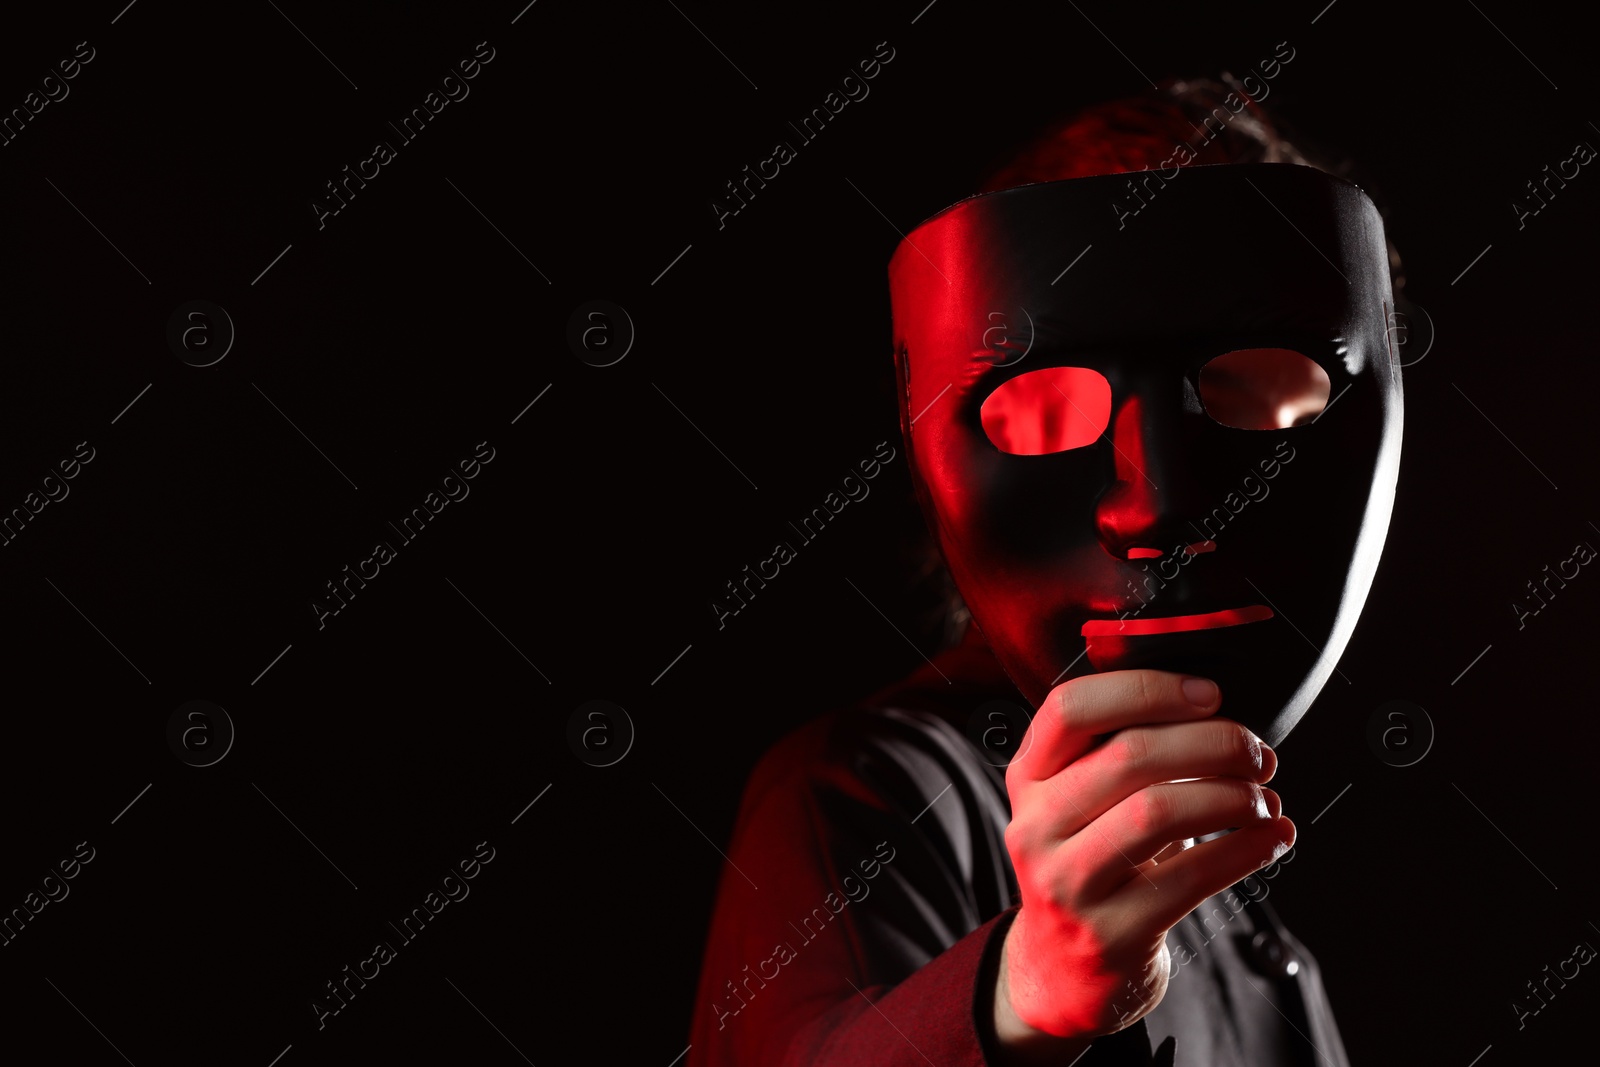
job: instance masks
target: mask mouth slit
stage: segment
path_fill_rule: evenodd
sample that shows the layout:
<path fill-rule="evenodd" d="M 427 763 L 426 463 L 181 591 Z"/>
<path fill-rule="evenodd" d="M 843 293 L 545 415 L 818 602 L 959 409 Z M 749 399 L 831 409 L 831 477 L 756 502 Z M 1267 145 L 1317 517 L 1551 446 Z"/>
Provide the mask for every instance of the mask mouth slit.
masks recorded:
<path fill-rule="evenodd" d="M 1164 617 L 1148 617 L 1133 619 L 1103 619 L 1086 621 L 1081 628 L 1081 635 L 1086 638 L 1112 636 L 1136 636 L 1221 628 L 1266 620 L 1274 617 L 1274 613 L 1268 606 L 1258 604 L 1206 613 Z"/>

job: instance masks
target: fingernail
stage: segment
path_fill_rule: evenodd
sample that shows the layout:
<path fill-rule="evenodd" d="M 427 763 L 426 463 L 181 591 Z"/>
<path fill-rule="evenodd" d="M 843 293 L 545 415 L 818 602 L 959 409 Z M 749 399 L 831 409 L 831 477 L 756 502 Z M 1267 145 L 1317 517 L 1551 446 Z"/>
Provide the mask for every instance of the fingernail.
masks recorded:
<path fill-rule="evenodd" d="M 1185 698 L 1198 707 L 1208 707 L 1216 701 L 1219 692 L 1216 683 L 1208 679 L 1196 677 L 1191 677 L 1184 680 L 1181 687 Z"/>

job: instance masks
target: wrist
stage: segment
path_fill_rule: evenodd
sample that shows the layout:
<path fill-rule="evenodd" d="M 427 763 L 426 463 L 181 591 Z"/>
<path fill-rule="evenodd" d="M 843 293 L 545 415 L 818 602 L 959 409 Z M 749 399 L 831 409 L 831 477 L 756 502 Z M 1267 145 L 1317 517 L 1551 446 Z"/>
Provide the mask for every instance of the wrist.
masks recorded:
<path fill-rule="evenodd" d="M 1030 1067 L 1071 1063 L 1094 1041 L 1094 1035 L 1059 1036 L 1037 1028 L 1022 1019 L 1015 1009 L 1012 997 L 1010 977 L 1011 961 L 1010 956 L 1012 935 L 1021 916 L 1020 912 L 1008 930 L 1002 943 L 995 975 L 991 1022 L 996 1046 L 1000 1053 L 1000 1063 L 1006 1067 Z"/>

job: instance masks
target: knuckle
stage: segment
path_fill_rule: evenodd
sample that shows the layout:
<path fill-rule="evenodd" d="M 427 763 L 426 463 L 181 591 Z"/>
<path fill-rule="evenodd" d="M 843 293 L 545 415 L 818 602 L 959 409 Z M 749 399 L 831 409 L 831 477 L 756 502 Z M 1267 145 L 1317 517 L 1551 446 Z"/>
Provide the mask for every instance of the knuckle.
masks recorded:
<path fill-rule="evenodd" d="M 1055 688 L 1054 694 L 1055 708 L 1065 733 L 1070 736 L 1076 732 L 1085 722 L 1085 710 L 1083 706 L 1082 694 L 1078 693 L 1080 679 L 1072 679 Z"/>
<path fill-rule="evenodd" d="M 1015 865 L 1043 852 L 1046 839 L 1044 830 L 1035 819 L 1024 817 L 1012 819 L 1004 831 L 1004 839 L 1007 850 Z"/>
<path fill-rule="evenodd" d="M 1155 832 L 1172 820 L 1175 814 L 1176 808 L 1170 793 L 1166 790 L 1158 787 L 1149 787 L 1136 793 L 1129 818 L 1135 829 L 1142 834 Z"/>
<path fill-rule="evenodd" d="M 1150 737 L 1146 732 L 1136 729 L 1125 729 L 1117 734 L 1114 740 L 1108 744 L 1108 755 L 1120 766 L 1130 769 L 1137 769 L 1147 763 L 1150 757 L 1152 745 Z"/>
<path fill-rule="evenodd" d="M 1027 752 L 1022 752 L 1008 763 L 1004 771 L 1004 779 L 1008 794 L 1014 807 L 1018 800 L 1018 791 L 1023 778 L 1023 773 L 1020 767 Z"/>

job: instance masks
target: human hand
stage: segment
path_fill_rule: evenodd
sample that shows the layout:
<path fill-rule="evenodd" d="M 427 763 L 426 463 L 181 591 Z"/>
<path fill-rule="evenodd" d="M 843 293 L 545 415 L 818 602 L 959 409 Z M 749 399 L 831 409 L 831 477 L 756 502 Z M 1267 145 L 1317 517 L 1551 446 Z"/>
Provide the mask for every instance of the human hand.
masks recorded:
<path fill-rule="evenodd" d="M 1149 1012 L 1165 994 L 1170 964 L 1165 933 L 1207 898 L 1274 861 L 1294 843 L 1295 826 L 1282 816 L 1278 794 L 1260 785 L 1272 778 L 1278 763 L 1274 752 L 1240 724 L 1214 715 L 1222 702 L 1214 682 L 1163 671 L 1127 670 L 1077 677 L 1054 688 L 1032 722 L 1006 777 L 1013 813 L 1005 839 L 1019 883 L 1022 905 L 1006 935 L 996 987 L 994 1024 L 1002 1046 L 1014 1052 L 1053 1046 L 1053 1056 L 1071 1052 L 1061 1038 L 1080 1050 L 1097 1037 L 1118 1031 Z M 1236 832 L 1178 851 L 1169 845 L 1229 828 Z"/>

